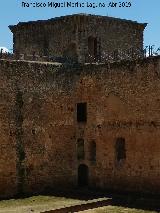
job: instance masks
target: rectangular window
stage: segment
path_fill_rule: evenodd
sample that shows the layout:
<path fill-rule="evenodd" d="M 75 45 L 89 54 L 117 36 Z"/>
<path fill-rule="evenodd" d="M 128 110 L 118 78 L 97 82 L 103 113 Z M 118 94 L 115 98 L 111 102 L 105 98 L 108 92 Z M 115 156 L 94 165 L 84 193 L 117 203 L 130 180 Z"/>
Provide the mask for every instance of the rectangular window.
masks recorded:
<path fill-rule="evenodd" d="M 77 122 L 86 122 L 87 120 L 87 103 L 78 103 L 77 106 Z"/>
<path fill-rule="evenodd" d="M 123 138 L 117 138 L 116 143 L 116 148 L 115 146 L 116 150 L 116 160 L 119 162 L 124 159 L 126 159 L 126 154 L 125 143 L 125 139 Z"/>

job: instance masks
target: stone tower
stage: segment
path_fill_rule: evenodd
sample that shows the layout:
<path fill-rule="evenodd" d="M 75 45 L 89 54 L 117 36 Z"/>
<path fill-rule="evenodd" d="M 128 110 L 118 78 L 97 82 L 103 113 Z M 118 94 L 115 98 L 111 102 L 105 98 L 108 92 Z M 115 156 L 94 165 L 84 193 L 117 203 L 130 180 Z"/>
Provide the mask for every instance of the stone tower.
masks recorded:
<path fill-rule="evenodd" d="M 40 19 L 39 21 L 21 22 L 16 25 L 11 25 L 9 27 L 13 34 L 14 48 L 14 53 L 21 54 L 33 55 L 34 54 L 42 56 L 48 56 L 56 58 L 63 58 L 67 57 L 73 60 L 77 60 L 82 63 L 99 58 L 107 52 L 112 52 L 118 49 L 125 50 L 130 48 L 141 49 L 143 48 L 143 32 L 147 24 L 143 24 L 132 21 L 122 19 L 103 16 L 80 14 L 75 15 L 69 15 L 42 21 Z"/>

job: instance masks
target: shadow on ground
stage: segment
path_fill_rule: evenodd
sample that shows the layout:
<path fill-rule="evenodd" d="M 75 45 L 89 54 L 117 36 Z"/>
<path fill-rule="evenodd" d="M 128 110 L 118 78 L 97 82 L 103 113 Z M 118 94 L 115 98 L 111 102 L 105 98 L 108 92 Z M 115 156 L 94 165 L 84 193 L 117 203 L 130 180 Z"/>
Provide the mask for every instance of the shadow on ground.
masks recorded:
<path fill-rule="evenodd" d="M 45 212 L 48 213 L 62 213 L 75 212 L 87 210 L 96 208 L 100 207 L 104 207 L 110 205 L 110 206 L 114 206 L 128 208 L 132 209 L 133 208 L 138 210 L 151 211 L 160 212 L 160 199 L 158 196 L 148 195 L 135 194 L 131 194 L 125 193 L 127 194 L 108 192 L 109 193 L 97 191 L 86 189 L 88 188 L 81 188 L 83 189 L 78 189 L 70 191 L 50 193 L 53 196 L 63 197 L 76 199 L 86 201 L 86 202 L 72 206 L 49 211 Z"/>

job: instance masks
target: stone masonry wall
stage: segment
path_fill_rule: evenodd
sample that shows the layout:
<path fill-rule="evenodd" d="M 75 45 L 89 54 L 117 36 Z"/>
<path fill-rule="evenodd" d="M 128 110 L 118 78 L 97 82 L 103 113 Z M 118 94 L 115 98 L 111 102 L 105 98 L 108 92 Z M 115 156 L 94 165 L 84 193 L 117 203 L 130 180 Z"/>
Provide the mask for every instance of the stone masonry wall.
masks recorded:
<path fill-rule="evenodd" d="M 0 172 L 1 182 L 1 186 L 0 197 L 6 197 L 20 195 L 26 193 L 39 193 L 43 191 L 58 189 L 71 188 L 77 186 L 78 168 L 80 164 L 84 164 L 88 166 L 89 172 L 89 186 L 104 189 L 110 189 L 132 191 L 138 191 L 154 193 L 160 193 L 159 177 L 160 165 L 159 153 L 160 119 L 159 113 L 160 103 L 159 97 L 160 93 L 160 58 L 156 57 L 137 61 L 100 65 L 89 65 L 73 67 L 65 67 L 60 64 L 46 63 L 41 63 L 22 61 L 12 61 L 0 60 L 1 88 L 0 92 L 1 104 L 0 112 L 1 118 L 0 158 L 1 166 Z M 115 158 L 115 142 L 118 137 L 125 137 L 126 147 L 126 159 L 118 164 Z M 87 123 L 78 123 L 76 119 L 76 104 L 82 102 L 87 102 Z M 85 143 L 85 160 L 77 160 L 77 149 L 76 144 L 78 138 L 83 138 Z M 90 144 L 93 139 L 96 143 L 96 162 L 90 162 Z"/>
<path fill-rule="evenodd" d="M 87 60 L 88 54 L 88 40 L 89 36 L 97 38 L 97 54 L 104 55 L 109 52 L 112 52 L 117 49 L 126 50 L 130 48 L 141 49 L 143 48 L 143 31 L 145 27 L 145 24 L 139 24 L 135 22 L 129 21 L 113 18 L 100 16 L 88 15 L 74 15 L 72 16 L 61 17 L 57 19 L 53 19 L 46 21 L 39 21 L 35 22 L 21 23 L 15 26 L 11 26 L 10 28 L 13 33 L 14 41 L 14 53 L 29 54 L 46 55 L 58 57 L 69 56 L 69 57 L 78 58 L 79 62 L 83 62 Z"/>

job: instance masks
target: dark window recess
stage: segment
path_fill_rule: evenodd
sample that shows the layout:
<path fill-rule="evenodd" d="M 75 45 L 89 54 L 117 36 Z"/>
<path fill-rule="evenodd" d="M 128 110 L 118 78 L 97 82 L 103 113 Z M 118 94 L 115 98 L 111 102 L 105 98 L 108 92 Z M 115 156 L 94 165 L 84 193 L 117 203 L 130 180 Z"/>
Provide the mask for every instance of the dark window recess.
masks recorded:
<path fill-rule="evenodd" d="M 84 164 L 80 164 L 82 165 L 79 165 L 78 170 L 78 186 L 83 187 L 87 186 L 88 184 L 89 171 L 88 167 Z"/>
<path fill-rule="evenodd" d="M 77 121 L 80 122 L 86 122 L 87 120 L 87 103 L 78 103 L 77 106 Z"/>
<path fill-rule="evenodd" d="M 83 160 L 85 157 L 84 143 L 84 140 L 82 139 L 78 139 L 77 142 L 77 159 L 79 160 Z"/>
<path fill-rule="evenodd" d="M 88 52 L 90 56 L 95 57 L 97 56 L 97 45 L 98 47 L 97 42 L 97 38 L 91 36 L 89 37 L 88 38 Z"/>
<path fill-rule="evenodd" d="M 91 141 L 90 146 L 90 161 L 91 161 L 95 162 L 96 160 L 96 142 L 95 141 Z"/>
<path fill-rule="evenodd" d="M 116 159 L 119 163 L 120 160 L 126 159 L 126 154 L 125 143 L 125 139 L 123 138 L 117 138 L 116 143 L 116 148 L 115 146 L 116 152 Z"/>

